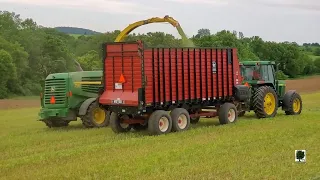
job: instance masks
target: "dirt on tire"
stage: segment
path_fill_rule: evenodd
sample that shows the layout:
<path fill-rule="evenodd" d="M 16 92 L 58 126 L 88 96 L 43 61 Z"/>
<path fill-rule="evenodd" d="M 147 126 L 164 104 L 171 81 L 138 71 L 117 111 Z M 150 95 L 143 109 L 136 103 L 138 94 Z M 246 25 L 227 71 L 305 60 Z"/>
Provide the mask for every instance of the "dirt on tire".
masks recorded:
<path fill-rule="evenodd" d="M 297 90 L 298 93 L 311 93 L 316 91 L 320 91 L 320 76 L 313 76 L 303 79 L 291 80 L 287 80 L 286 83 L 287 84 L 286 91 L 291 90 Z M 7 99 L 3 100 L 0 100 L 0 109 L 10 109 L 29 108 L 40 107 L 40 102 L 38 99 L 28 100 L 20 100 Z"/>

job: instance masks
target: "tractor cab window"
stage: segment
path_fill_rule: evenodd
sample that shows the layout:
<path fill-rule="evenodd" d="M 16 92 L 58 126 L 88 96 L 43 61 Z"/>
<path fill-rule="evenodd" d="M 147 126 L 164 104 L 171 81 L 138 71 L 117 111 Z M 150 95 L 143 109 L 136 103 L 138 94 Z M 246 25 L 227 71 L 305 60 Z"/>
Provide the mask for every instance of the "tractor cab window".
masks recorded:
<path fill-rule="evenodd" d="M 260 74 L 260 70 L 259 66 L 242 66 L 242 68 L 241 69 L 244 80 L 248 81 L 255 80 L 260 80 L 261 78 Z"/>
<path fill-rule="evenodd" d="M 262 75 L 261 80 L 268 81 L 269 81 L 273 82 L 274 80 L 274 69 L 272 65 L 262 65 L 261 68 L 261 73 Z"/>
<path fill-rule="evenodd" d="M 263 65 L 257 66 L 252 65 L 248 66 L 242 66 L 241 68 L 241 72 L 244 79 L 244 80 L 248 81 L 255 80 L 272 81 L 273 83 L 274 79 L 274 67 L 273 69 L 272 65 Z"/>

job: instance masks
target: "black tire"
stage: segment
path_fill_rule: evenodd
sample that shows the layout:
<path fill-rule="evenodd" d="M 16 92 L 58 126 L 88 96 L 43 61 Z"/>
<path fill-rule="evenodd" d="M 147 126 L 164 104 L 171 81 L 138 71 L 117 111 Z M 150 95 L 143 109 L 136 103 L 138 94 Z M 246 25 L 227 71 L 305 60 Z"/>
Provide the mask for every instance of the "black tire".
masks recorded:
<path fill-rule="evenodd" d="M 190 118 L 190 123 L 193 124 L 197 124 L 199 122 L 200 118 L 201 117 L 192 117 L 194 118 Z"/>
<path fill-rule="evenodd" d="M 148 127 L 148 125 L 136 124 L 132 124 L 132 129 L 134 129 L 136 131 L 142 131 L 147 129 Z"/>
<path fill-rule="evenodd" d="M 98 127 L 104 127 L 109 125 L 110 119 L 110 112 L 105 110 L 105 109 L 100 108 L 98 103 L 97 102 L 93 102 L 88 108 L 86 113 L 85 115 L 81 117 L 82 123 L 85 127 L 89 128 Z M 103 118 L 104 116 L 104 120 L 100 119 L 99 120 L 95 118 L 95 114 L 98 110 L 100 114 L 101 113 L 99 118 Z"/>
<path fill-rule="evenodd" d="M 50 128 L 55 127 L 64 127 L 69 125 L 70 121 L 68 121 L 57 119 L 47 119 L 49 120 L 44 120 L 44 122 L 46 125 L 46 126 Z"/>
<path fill-rule="evenodd" d="M 278 107 L 278 97 L 275 91 L 272 87 L 268 86 L 260 86 L 256 91 L 253 98 L 253 108 L 255 113 L 258 118 L 266 118 L 275 117 L 277 113 Z M 270 112 L 266 112 L 268 111 L 265 109 L 265 97 L 267 97 L 267 95 L 271 98 L 269 102 L 270 102 Z M 274 104 L 272 106 L 272 103 Z M 273 102 L 271 101 L 275 101 Z"/>
<path fill-rule="evenodd" d="M 246 111 L 242 111 L 238 113 L 238 117 L 243 117 L 245 115 Z"/>
<path fill-rule="evenodd" d="M 183 108 L 177 108 L 173 110 L 172 110 L 170 114 L 172 121 L 172 131 L 175 132 L 185 131 L 189 129 L 190 125 L 190 116 L 187 110 Z M 179 117 L 182 116 L 184 117 Z M 183 119 L 178 119 L 181 118 Z"/>
<path fill-rule="evenodd" d="M 238 114 L 237 109 L 235 105 L 231 103 L 225 103 L 221 106 L 220 106 L 218 114 L 219 114 L 219 120 L 220 124 L 224 124 L 235 123 L 238 119 Z"/>
<path fill-rule="evenodd" d="M 110 122 L 109 124 L 113 132 L 118 133 L 122 133 L 130 131 L 132 127 L 132 125 L 128 125 L 127 127 L 123 127 L 121 124 L 121 122 L 120 118 L 117 113 L 113 112 L 112 112 L 110 116 Z"/>
<path fill-rule="evenodd" d="M 289 91 L 284 95 L 283 104 L 283 109 L 285 110 L 285 114 L 288 115 L 297 115 L 301 114 L 302 108 L 302 99 L 300 95 L 297 92 L 293 91 Z"/>
<path fill-rule="evenodd" d="M 172 128 L 172 120 L 170 115 L 165 111 L 161 110 L 156 110 L 158 111 L 153 112 L 149 118 L 148 123 L 148 130 L 150 135 L 158 135 L 170 133 Z M 166 129 L 163 130 L 162 131 L 160 126 L 162 126 Z M 162 120 L 161 122 L 161 118 Z"/>

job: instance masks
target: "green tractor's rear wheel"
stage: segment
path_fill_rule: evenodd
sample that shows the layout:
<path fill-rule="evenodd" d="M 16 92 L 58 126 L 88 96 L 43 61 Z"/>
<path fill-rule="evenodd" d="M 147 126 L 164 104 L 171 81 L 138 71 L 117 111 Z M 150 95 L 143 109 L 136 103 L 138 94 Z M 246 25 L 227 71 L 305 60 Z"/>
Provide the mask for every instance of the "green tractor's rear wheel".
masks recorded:
<path fill-rule="evenodd" d="M 268 86 L 260 86 L 256 91 L 253 98 L 253 105 L 254 111 L 257 117 L 260 118 L 266 118 L 273 117 L 277 114 L 278 104 L 278 97 L 275 91 L 272 87 Z"/>
<path fill-rule="evenodd" d="M 83 116 L 81 118 L 82 121 L 84 126 L 89 128 L 96 127 L 104 127 L 109 125 L 110 116 L 110 112 L 103 109 L 99 107 L 98 103 L 94 102 L 88 107 L 86 114 Z"/>
<path fill-rule="evenodd" d="M 283 108 L 285 111 L 286 115 L 297 115 L 301 113 L 302 109 L 302 101 L 301 97 L 297 92 L 293 91 L 289 91 L 284 95 L 283 104 Z"/>

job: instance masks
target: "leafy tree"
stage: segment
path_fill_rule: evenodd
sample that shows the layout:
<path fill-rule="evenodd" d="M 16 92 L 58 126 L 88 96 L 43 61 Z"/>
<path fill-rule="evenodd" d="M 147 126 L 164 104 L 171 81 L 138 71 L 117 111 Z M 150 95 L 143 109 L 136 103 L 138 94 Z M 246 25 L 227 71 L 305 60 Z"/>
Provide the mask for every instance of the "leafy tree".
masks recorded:
<path fill-rule="evenodd" d="M 84 55 L 78 58 L 78 62 L 79 62 L 83 70 L 89 71 L 93 70 L 97 70 L 98 69 L 102 70 L 102 62 L 97 51 L 92 50 L 90 51 Z"/>
<path fill-rule="evenodd" d="M 0 99 L 2 99 L 8 97 L 9 92 L 8 91 L 7 84 L 9 80 L 16 77 L 16 67 L 14 66 L 12 58 L 10 54 L 6 51 L 2 49 L 0 51 Z"/>
<path fill-rule="evenodd" d="M 241 32 L 239 32 L 239 39 L 243 39 L 244 38 L 244 34 Z"/>
<path fill-rule="evenodd" d="M 276 72 L 276 77 L 280 80 L 284 80 L 288 79 L 288 76 L 287 75 L 283 73 L 284 72 L 280 70 Z"/>
<path fill-rule="evenodd" d="M 314 53 L 315 56 L 320 56 L 320 46 L 319 48 L 315 48 Z"/>
<path fill-rule="evenodd" d="M 317 72 L 316 68 L 317 69 L 315 65 L 315 63 L 310 56 L 309 56 L 305 54 L 304 53 L 303 59 L 305 66 L 303 71 L 302 74 L 307 75 L 311 75 L 315 73 L 317 73 Z"/>
<path fill-rule="evenodd" d="M 206 36 L 210 36 L 211 34 L 210 30 L 209 29 L 201 28 L 203 29 L 199 29 L 197 34 L 196 37 L 196 38 L 200 38 Z"/>
<path fill-rule="evenodd" d="M 316 72 L 320 73 L 320 57 L 318 57 L 318 58 L 314 60 L 315 72 Z"/>

